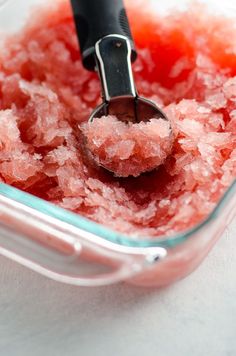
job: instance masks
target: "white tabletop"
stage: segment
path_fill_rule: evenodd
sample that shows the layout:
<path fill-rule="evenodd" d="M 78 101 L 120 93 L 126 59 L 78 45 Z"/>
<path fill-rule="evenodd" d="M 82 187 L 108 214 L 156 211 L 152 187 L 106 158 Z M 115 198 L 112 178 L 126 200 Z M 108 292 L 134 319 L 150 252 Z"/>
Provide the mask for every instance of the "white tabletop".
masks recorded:
<path fill-rule="evenodd" d="M 236 356 L 236 218 L 235 220 L 204 262 L 192 275 L 170 287 L 162 290 L 137 288 L 123 284 L 92 289 L 75 287 L 57 283 L 28 270 L 0 256 L 0 356 L 7 356 L 107 356 L 206 356 Z M 29 2 L 36 3 L 40 0 L 21 0 L 21 5 L 25 6 Z M 7 27 L 9 20 L 3 16 L 0 21 L 5 21 Z M 12 9 L 15 1 L 11 1 Z"/>

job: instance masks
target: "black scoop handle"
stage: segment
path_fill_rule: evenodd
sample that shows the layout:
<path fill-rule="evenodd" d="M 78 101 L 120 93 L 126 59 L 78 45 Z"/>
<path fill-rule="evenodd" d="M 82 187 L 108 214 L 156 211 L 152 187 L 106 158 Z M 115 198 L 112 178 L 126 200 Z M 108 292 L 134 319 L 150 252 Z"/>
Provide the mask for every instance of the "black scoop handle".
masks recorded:
<path fill-rule="evenodd" d="M 95 56 L 95 43 L 107 35 L 115 34 L 127 37 L 130 41 L 132 51 L 131 60 L 134 61 L 137 56 L 128 21 L 124 5 L 123 0 L 71 0 L 75 23 L 81 51 L 84 68 L 92 71 L 95 70 L 96 63 Z"/>

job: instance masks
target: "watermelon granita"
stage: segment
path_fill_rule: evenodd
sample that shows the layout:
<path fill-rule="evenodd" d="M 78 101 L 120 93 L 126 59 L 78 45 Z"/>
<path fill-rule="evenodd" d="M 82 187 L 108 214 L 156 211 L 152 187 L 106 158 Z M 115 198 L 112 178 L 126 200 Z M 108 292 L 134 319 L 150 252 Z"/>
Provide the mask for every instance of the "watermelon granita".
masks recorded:
<path fill-rule="evenodd" d="M 195 4 L 183 12 L 174 11 L 168 15 L 158 16 L 151 10 L 138 7 L 131 0 L 126 2 L 139 58 L 133 66 L 137 89 L 140 95 L 156 102 L 171 121 L 174 142 L 172 149 L 166 140 L 169 128 L 162 122 L 152 121 L 129 126 L 122 135 L 123 125 L 114 118 L 103 118 L 94 122 L 99 131 L 97 149 L 105 163 L 115 164 L 120 173 L 126 172 L 138 175 L 139 163 L 146 169 L 154 164 L 160 168 L 136 177 L 118 178 L 99 166 L 84 151 L 84 132 L 90 145 L 94 144 L 94 132 L 86 122 L 92 110 L 100 103 L 100 84 L 96 74 L 86 71 L 82 65 L 69 1 L 59 0 L 36 10 L 25 28 L 19 33 L 5 39 L 0 52 L 0 180 L 118 231 L 134 236 L 153 238 L 163 235 L 171 235 L 191 227 L 207 217 L 236 176 L 236 34 L 233 22 L 227 18 L 213 16 L 201 5 Z M 107 144 L 107 132 L 113 130 L 112 141 Z"/>
<path fill-rule="evenodd" d="M 163 163 L 167 157 L 171 152 L 173 141 L 172 131 L 170 122 L 164 119 L 160 119 L 152 118 L 146 122 L 134 123 L 121 121 L 116 117 L 111 115 L 93 119 L 93 122 L 87 122 L 82 125 L 82 131 L 86 139 L 86 147 L 94 160 L 98 164 L 113 172 L 118 177 L 138 176 L 144 172 L 153 170 Z"/>

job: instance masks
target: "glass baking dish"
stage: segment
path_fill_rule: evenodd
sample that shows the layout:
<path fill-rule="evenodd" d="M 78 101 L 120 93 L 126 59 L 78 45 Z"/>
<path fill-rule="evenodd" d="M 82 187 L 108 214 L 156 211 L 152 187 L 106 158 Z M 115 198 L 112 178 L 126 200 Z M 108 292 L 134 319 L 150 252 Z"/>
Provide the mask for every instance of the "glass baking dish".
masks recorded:
<path fill-rule="evenodd" d="M 5 256 L 31 269 L 57 281 L 80 286 L 95 286 L 109 284 L 124 281 L 140 285 L 157 286 L 164 286 L 184 277 L 194 270 L 204 258 L 236 214 L 236 179 L 226 192 L 212 213 L 200 224 L 189 230 L 171 237 L 161 237 L 155 240 L 144 238 L 135 239 L 118 233 L 47 202 L 10 186 L 0 183 L 0 253 Z M 0 32 L 15 30 L 23 25 L 27 14 L 32 5 L 45 2 L 45 0 L 16 1 L 0 1 Z M 236 3 L 228 0 L 224 4 L 208 1 L 214 8 L 236 17 Z M 153 1 L 158 11 L 164 11 L 170 5 L 174 5 L 175 1 L 168 1 L 161 5 L 159 1 Z M 180 5 L 184 5 L 187 1 L 183 1 Z"/>

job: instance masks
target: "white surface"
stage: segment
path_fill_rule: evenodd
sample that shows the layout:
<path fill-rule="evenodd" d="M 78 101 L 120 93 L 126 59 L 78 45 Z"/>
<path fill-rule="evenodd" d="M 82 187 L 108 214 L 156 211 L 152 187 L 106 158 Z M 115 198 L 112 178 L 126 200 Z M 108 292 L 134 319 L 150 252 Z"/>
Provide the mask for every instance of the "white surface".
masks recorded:
<path fill-rule="evenodd" d="M 236 356 L 236 219 L 231 226 L 199 269 L 186 279 L 166 289 L 160 290 L 145 289 L 121 285 L 92 289 L 73 287 L 57 283 L 40 276 L 0 256 L 0 356 L 93 356 L 144 356 Z M 40 0 L 21 0 L 22 9 L 30 3 L 36 3 Z M 10 25 L 7 17 L 2 16 L 1 20 Z M 226 2 L 234 4 L 234 0 Z M 15 1 L 11 0 L 12 8 Z"/>
<path fill-rule="evenodd" d="M 74 287 L 57 283 L 40 276 L 4 258 L 0 258 L 0 284 L 1 288 L 0 299 L 0 356 L 93 356 L 144 356 L 236 356 L 236 242 L 236 219 L 201 266 L 189 277 L 168 288 L 160 290 L 138 288 L 123 284 L 95 289 Z"/>

